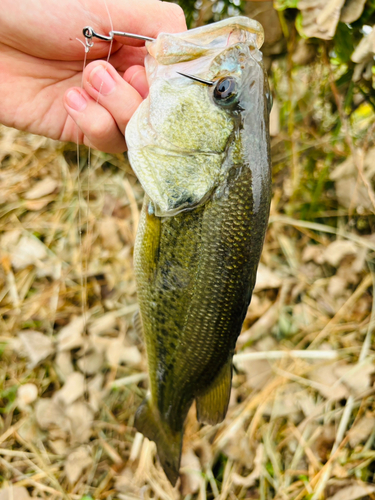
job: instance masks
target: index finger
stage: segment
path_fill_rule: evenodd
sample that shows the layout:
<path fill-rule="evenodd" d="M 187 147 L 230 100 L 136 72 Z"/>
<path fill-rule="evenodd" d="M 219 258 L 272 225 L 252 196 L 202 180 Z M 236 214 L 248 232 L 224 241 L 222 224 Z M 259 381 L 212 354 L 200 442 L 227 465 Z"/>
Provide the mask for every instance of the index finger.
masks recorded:
<path fill-rule="evenodd" d="M 181 7 L 175 3 L 165 2 L 158 0 L 143 0 L 135 2 L 130 0 L 121 2 L 117 0 L 107 0 L 108 10 L 112 19 L 113 27 L 111 26 L 109 17 L 107 13 L 101 17 L 101 28 L 106 34 L 112 29 L 115 31 L 123 31 L 154 38 L 161 32 L 172 33 L 184 32 L 187 28 L 184 12 Z M 143 41 L 138 40 L 126 37 L 116 37 L 116 41 L 122 44 L 137 46 L 144 45 Z"/>

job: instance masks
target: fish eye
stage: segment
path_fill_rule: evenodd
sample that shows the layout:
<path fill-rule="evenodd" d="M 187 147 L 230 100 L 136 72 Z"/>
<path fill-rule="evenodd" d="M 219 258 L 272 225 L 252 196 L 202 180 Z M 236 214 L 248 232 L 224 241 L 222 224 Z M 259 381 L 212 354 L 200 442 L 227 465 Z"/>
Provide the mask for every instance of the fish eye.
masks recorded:
<path fill-rule="evenodd" d="M 214 99 L 219 103 L 217 104 L 226 105 L 230 105 L 236 102 L 237 96 L 237 84 L 236 80 L 232 77 L 224 77 L 219 80 L 216 84 L 214 89 L 213 94 Z"/>

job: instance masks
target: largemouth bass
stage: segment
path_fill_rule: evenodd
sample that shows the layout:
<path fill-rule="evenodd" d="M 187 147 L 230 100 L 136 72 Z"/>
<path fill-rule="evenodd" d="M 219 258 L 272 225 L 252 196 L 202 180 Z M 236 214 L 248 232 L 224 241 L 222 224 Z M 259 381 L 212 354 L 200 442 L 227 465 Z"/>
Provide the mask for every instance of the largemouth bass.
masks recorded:
<path fill-rule="evenodd" d="M 259 49 L 263 41 L 263 31 L 260 24 L 245 17 L 238 17 L 176 35 L 160 34 L 156 40 L 147 44 L 146 70 L 151 91 L 129 123 L 126 133 L 130 162 L 146 193 L 137 235 L 134 256 L 141 324 L 146 343 L 151 391 L 136 413 L 135 424 L 137 429 L 156 443 L 159 459 L 170 482 L 174 485 L 178 479 L 184 422 L 190 407 L 195 399 L 198 421 L 214 425 L 223 420 L 227 410 L 231 388 L 233 353 L 251 298 L 268 220 L 271 194 L 271 180 L 268 125 L 269 105 L 268 83 Z"/>

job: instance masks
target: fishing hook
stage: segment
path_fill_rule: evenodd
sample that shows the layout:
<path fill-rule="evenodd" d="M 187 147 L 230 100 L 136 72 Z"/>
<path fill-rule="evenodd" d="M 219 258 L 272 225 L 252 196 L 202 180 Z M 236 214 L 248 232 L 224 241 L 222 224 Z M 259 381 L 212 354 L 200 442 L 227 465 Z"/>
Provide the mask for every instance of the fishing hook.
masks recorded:
<path fill-rule="evenodd" d="M 86 39 L 86 43 L 89 48 L 93 45 L 92 38 L 94 37 L 104 41 L 112 41 L 115 36 L 120 36 L 138 39 L 146 41 L 154 41 L 155 39 L 150 37 L 119 31 L 110 31 L 108 36 L 96 33 L 92 27 L 86 26 L 83 30 L 83 34 Z M 92 45 L 88 45 L 89 42 Z"/>
<path fill-rule="evenodd" d="M 191 79 L 198 82 L 211 86 L 215 85 L 215 82 L 213 81 L 204 80 L 204 79 L 191 75 L 178 72 L 176 72 L 180 75 Z"/>

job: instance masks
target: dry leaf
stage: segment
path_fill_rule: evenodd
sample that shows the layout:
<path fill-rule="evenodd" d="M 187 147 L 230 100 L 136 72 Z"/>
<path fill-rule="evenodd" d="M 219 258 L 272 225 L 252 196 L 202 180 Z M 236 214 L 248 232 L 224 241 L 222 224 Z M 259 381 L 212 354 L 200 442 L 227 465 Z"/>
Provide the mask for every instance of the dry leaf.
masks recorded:
<path fill-rule="evenodd" d="M 41 264 L 40 260 L 41 261 L 47 257 L 47 251 L 44 245 L 37 238 L 33 238 L 30 236 L 22 236 L 15 248 L 12 249 L 11 255 L 11 262 L 13 267 L 17 270 L 23 269 L 30 265 L 34 265 Z"/>
<path fill-rule="evenodd" d="M 71 453 L 70 453 L 65 462 L 64 468 L 66 476 L 70 484 L 74 484 L 88 467 L 92 465 L 93 461 L 91 455 L 91 451 L 89 447 L 85 446 L 82 446 L 77 449 Z"/>
<path fill-rule="evenodd" d="M 336 373 L 335 369 L 337 365 L 335 364 L 325 366 L 317 367 L 314 371 L 310 373 L 309 378 L 313 381 L 319 384 L 317 388 L 318 390 L 325 398 L 334 400 L 335 401 L 349 397 L 349 392 L 345 385 L 339 381 L 339 377 Z"/>
<path fill-rule="evenodd" d="M 2 487 L 1 491 L 0 492 L 0 500 L 28 500 L 31 498 L 29 494 L 27 489 L 24 487 L 16 487 L 10 486 L 8 487 Z"/>
<path fill-rule="evenodd" d="M 375 427 L 375 417 L 371 416 L 365 416 L 353 427 L 350 428 L 349 435 L 349 444 L 353 449 L 359 444 L 366 441 L 373 431 Z"/>
<path fill-rule="evenodd" d="M 357 365 L 343 364 L 337 365 L 334 369 L 336 376 L 340 379 L 342 379 L 342 383 L 348 387 L 351 393 L 355 395 L 359 395 L 365 391 L 370 387 L 371 377 L 375 370 L 375 366 L 371 363 L 364 363 L 366 364 Z"/>
<path fill-rule="evenodd" d="M 23 197 L 27 200 L 35 200 L 54 192 L 58 185 L 57 181 L 47 176 L 42 181 L 36 182 L 33 186 Z"/>
<path fill-rule="evenodd" d="M 324 247 L 321 245 L 308 245 L 303 249 L 302 256 L 302 261 L 304 262 L 313 261 L 317 264 L 320 265 L 324 263 Z"/>
<path fill-rule="evenodd" d="M 352 61 L 356 63 L 365 63 L 373 58 L 375 51 L 375 31 L 373 28 L 370 34 L 365 35 L 357 46 L 353 53 L 351 57 Z"/>
<path fill-rule="evenodd" d="M 110 312 L 92 321 L 88 329 L 89 333 L 94 336 L 104 334 L 116 326 L 117 316 L 116 312 Z"/>
<path fill-rule="evenodd" d="M 362 484 L 354 484 L 350 486 L 345 487 L 341 489 L 336 493 L 332 496 L 326 500 L 356 500 L 375 492 L 375 486 L 370 484 Z"/>
<path fill-rule="evenodd" d="M 70 424 L 70 432 L 72 439 L 72 443 L 82 443 L 86 442 L 90 438 L 93 419 L 93 414 L 86 403 L 81 402 L 77 402 L 66 408 L 65 412 L 66 416 L 69 420 Z"/>
<path fill-rule="evenodd" d="M 133 366 L 138 365 L 142 361 L 142 357 L 137 347 L 135 346 L 124 346 L 122 339 L 116 339 L 111 341 L 109 346 L 106 352 L 106 357 L 110 366 L 117 366 L 122 363 Z"/>
<path fill-rule="evenodd" d="M 84 376 L 78 372 L 74 372 L 68 376 L 64 385 L 59 391 L 55 392 L 53 398 L 54 400 L 62 403 L 67 406 L 71 404 L 84 394 Z"/>
<path fill-rule="evenodd" d="M 99 410 L 100 404 L 103 398 L 103 389 L 104 377 L 102 373 L 98 373 L 93 379 L 88 382 L 89 399 L 89 403 L 91 408 L 95 412 Z"/>
<path fill-rule="evenodd" d="M 361 15 L 363 11 L 366 0 L 346 0 L 344 7 L 342 9 L 340 17 L 340 21 L 344 23 L 351 23 L 357 20 Z"/>
<path fill-rule="evenodd" d="M 251 360 L 245 359 L 241 357 L 235 360 L 235 365 L 238 370 L 246 373 L 247 381 L 248 386 L 253 389 L 257 390 L 261 390 L 273 376 L 273 374 L 270 363 L 265 360 Z M 247 349 L 240 352 L 244 354 L 248 352 L 256 352 L 252 349 Z"/>
<path fill-rule="evenodd" d="M 336 195 L 341 205 L 346 208 L 351 208 L 356 207 L 358 211 L 365 211 L 374 209 L 367 188 L 358 177 L 358 171 L 356 167 L 352 156 L 349 156 L 345 161 L 336 167 L 334 171 L 330 175 L 330 179 L 335 182 Z M 366 153 L 363 163 L 363 169 L 365 177 L 371 185 L 371 179 L 375 173 L 375 148 L 370 148 Z M 375 42 L 375 30 L 373 30 L 374 36 L 374 44 Z M 363 154 L 360 150 L 358 154 Z"/>
<path fill-rule="evenodd" d="M 298 8 L 301 12 L 302 16 L 302 22 L 301 26 L 303 34 L 306 38 L 311 38 L 315 37 L 327 40 L 331 39 L 335 34 L 337 25 L 339 21 L 341 10 L 346 0 L 302 0 L 298 2 Z"/>
<path fill-rule="evenodd" d="M 329 245 L 324 252 L 324 260 L 334 267 L 338 267 L 343 258 L 350 255 L 354 255 L 355 256 L 358 250 L 358 246 L 353 242 L 349 240 L 336 240 Z"/>
<path fill-rule="evenodd" d="M 79 369 L 84 373 L 88 375 L 92 375 L 98 372 L 101 368 L 103 364 L 103 357 L 102 353 L 95 350 L 93 350 L 86 355 L 81 357 L 77 362 Z"/>
<path fill-rule="evenodd" d="M 182 454 L 181 461 L 181 487 L 183 496 L 195 494 L 199 491 L 201 485 L 204 480 L 202 474 L 200 462 L 197 456 L 191 448 L 190 448 Z"/>
<path fill-rule="evenodd" d="M 35 414 L 37 422 L 39 426 L 42 430 L 47 430 L 51 427 L 58 427 L 64 430 L 68 428 L 67 420 L 61 407 L 56 401 L 49 398 L 43 398 L 37 400 L 35 410 Z"/>
<path fill-rule="evenodd" d="M 244 477 L 236 473 L 232 473 L 232 479 L 235 484 L 247 488 L 249 488 L 253 486 L 259 478 L 262 472 L 262 469 L 265 456 L 264 450 L 264 446 L 262 443 L 257 446 L 256 454 L 254 460 L 254 467 L 252 472 L 248 476 Z"/>
<path fill-rule="evenodd" d="M 54 453 L 65 456 L 66 455 L 69 448 L 68 449 L 68 444 L 66 439 L 57 439 L 53 440 L 49 440 L 48 443 Z"/>
<path fill-rule="evenodd" d="M 102 239 L 102 244 L 104 248 L 111 250 L 118 249 L 122 247 L 121 241 L 119 237 L 118 230 L 118 224 L 115 218 L 111 217 L 103 217 L 103 219 L 97 222 L 98 226 L 99 233 Z"/>
<path fill-rule="evenodd" d="M 50 338 L 43 334 L 37 331 L 31 330 L 24 330 L 18 334 L 18 336 L 22 343 L 25 353 L 29 360 L 29 364 L 30 368 L 34 367 L 41 361 L 48 357 L 54 350 L 52 342 Z"/>
<path fill-rule="evenodd" d="M 282 279 L 274 272 L 262 264 L 259 264 L 257 274 L 256 283 L 254 289 L 255 293 L 265 289 L 279 288 L 282 283 Z"/>
<path fill-rule="evenodd" d="M 59 352 L 58 352 L 55 359 L 55 364 L 59 375 L 59 377 L 60 375 L 64 382 L 68 376 L 72 373 L 74 372 L 73 364 L 72 364 L 70 352 L 66 351 L 61 351 Z"/>
<path fill-rule="evenodd" d="M 58 344 L 58 351 L 69 350 L 74 349 L 81 346 L 83 342 L 82 335 L 85 327 L 86 321 L 86 316 L 79 316 L 71 321 L 69 324 L 62 328 L 57 336 Z"/>

